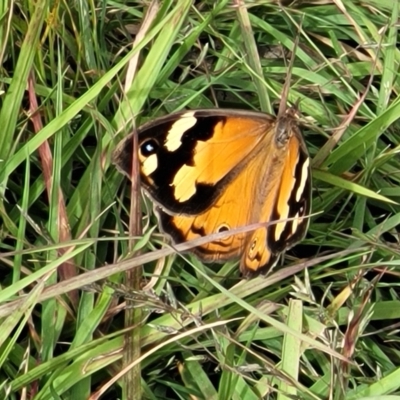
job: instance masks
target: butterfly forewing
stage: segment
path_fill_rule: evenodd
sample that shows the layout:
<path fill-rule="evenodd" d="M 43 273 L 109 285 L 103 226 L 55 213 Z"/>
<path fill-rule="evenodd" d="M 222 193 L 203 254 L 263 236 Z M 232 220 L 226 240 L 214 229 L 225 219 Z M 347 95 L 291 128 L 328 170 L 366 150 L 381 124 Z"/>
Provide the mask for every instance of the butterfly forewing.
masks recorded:
<path fill-rule="evenodd" d="M 272 217 L 273 220 L 282 220 L 282 222 L 275 224 L 270 227 L 271 234 L 270 247 L 280 253 L 302 239 L 308 227 L 311 202 L 311 180 L 310 159 L 299 135 L 295 135 L 291 141 L 287 159 L 282 175 L 282 180 L 278 190 L 278 195 L 277 200 Z"/>
<path fill-rule="evenodd" d="M 257 153 L 259 142 L 272 123 L 271 117 L 265 114 L 230 110 L 199 110 L 179 113 L 160 118 L 139 128 L 138 132 L 139 142 L 139 156 L 142 184 L 154 201 L 164 210 L 170 213 L 195 215 L 209 208 L 246 162 Z M 114 159 L 120 170 L 129 176 L 131 171 L 132 136 L 128 136 L 117 148 Z"/>
<path fill-rule="evenodd" d="M 307 229 L 310 209 L 311 187 L 311 175 L 308 154 L 300 130 L 291 120 L 287 127 L 289 138 L 286 145 L 281 150 L 281 160 L 274 162 L 274 174 L 264 176 L 264 186 L 268 188 L 270 198 L 274 198 L 272 202 L 264 202 L 258 220 L 270 223 L 266 228 L 257 229 L 249 236 L 241 262 L 241 271 L 246 275 L 252 275 L 269 271 L 274 265 L 282 252 L 289 248 L 302 239 Z M 268 186 L 268 179 L 274 178 L 273 186 Z M 275 174 L 279 175 L 279 179 L 275 179 Z"/>

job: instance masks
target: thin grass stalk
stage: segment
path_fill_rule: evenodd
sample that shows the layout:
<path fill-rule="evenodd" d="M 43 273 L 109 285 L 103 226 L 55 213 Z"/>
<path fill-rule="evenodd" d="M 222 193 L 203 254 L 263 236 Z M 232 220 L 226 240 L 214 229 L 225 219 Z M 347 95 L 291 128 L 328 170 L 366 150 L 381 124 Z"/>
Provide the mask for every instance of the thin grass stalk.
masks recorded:
<path fill-rule="evenodd" d="M 134 363 L 141 357 L 141 331 L 142 311 L 140 307 L 134 307 L 134 301 L 127 298 L 126 303 L 127 307 L 125 311 L 125 327 L 135 326 L 133 330 L 128 330 L 125 337 L 123 360 L 123 367 L 134 365 L 124 376 L 123 392 L 124 398 L 133 400 L 142 398 L 141 381 L 141 363 Z M 129 232 L 131 237 L 138 237 L 142 236 L 141 213 L 140 190 L 140 179 L 138 153 L 137 154 L 138 144 L 137 132 L 134 125 L 133 147 L 132 152 L 133 155 L 131 177 L 131 193 L 130 216 Z M 156 16 L 159 9 L 159 5 L 158 1 L 153 1 L 149 6 L 140 30 L 136 36 L 134 44 L 141 41 L 150 27 Z M 143 271 L 142 265 L 129 270 L 125 273 L 125 283 L 128 290 L 136 291 L 140 291 Z M 136 75 L 139 55 L 138 52 L 132 59 L 129 64 L 125 85 L 125 93 L 129 90 L 132 81 Z M 133 249 L 137 240 L 130 239 L 128 248 Z"/>

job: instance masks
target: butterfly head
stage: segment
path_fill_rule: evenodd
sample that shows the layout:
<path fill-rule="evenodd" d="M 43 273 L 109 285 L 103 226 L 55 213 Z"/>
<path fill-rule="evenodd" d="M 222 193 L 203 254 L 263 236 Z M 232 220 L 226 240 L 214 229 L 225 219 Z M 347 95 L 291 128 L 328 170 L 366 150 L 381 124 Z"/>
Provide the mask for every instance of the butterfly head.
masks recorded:
<path fill-rule="evenodd" d="M 296 130 L 298 130 L 297 123 L 298 112 L 296 106 L 288 108 L 282 116 L 278 116 L 275 127 L 275 138 L 277 146 L 281 148 L 285 146 L 291 137 L 292 137 Z"/>

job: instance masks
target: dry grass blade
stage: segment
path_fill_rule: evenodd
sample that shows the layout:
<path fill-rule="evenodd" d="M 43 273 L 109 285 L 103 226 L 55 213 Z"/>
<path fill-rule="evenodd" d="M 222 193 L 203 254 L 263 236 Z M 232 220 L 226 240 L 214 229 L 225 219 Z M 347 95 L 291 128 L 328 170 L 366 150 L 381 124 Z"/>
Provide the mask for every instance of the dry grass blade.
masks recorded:
<path fill-rule="evenodd" d="M 140 332 L 142 320 L 142 312 L 140 308 L 135 308 L 131 306 L 131 302 L 128 298 L 125 311 L 125 327 L 135 326 L 135 328 L 125 334 L 123 364 L 125 366 L 135 363 L 134 367 L 132 367 L 124 377 L 124 396 L 129 399 L 133 400 L 142 398 L 141 385 L 141 364 L 135 362 L 141 355 L 141 339 Z M 140 175 L 137 148 L 138 150 L 138 142 L 134 116 L 133 118 L 133 146 L 132 153 L 133 155 L 131 177 L 131 197 L 130 212 L 129 233 L 131 237 L 138 237 L 142 235 L 141 216 L 141 208 Z M 144 20 L 136 36 L 133 47 L 143 39 L 156 17 L 160 6 L 158 1 L 152 1 L 149 6 L 145 15 Z M 142 282 L 142 267 L 137 267 L 127 271 L 125 275 L 125 284 L 129 290 L 135 291 L 140 290 Z M 140 53 L 136 53 L 128 64 L 127 76 L 125 80 L 125 93 L 127 93 L 135 76 Z M 130 254 L 135 245 L 135 240 L 130 240 L 129 246 Z"/>
<path fill-rule="evenodd" d="M 58 219 L 57 223 L 58 229 L 58 237 L 60 244 L 71 240 L 68 217 L 63 194 L 60 188 L 54 188 L 53 173 L 53 158 L 48 141 L 46 141 L 39 147 L 38 151 L 42 165 L 42 170 L 47 192 L 48 200 L 51 202 L 53 190 L 58 191 L 58 202 L 57 206 L 58 212 Z M 40 131 L 43 127 L 40 115 L 38 103 L 35 94 L 35 80 L 33 72 L 29 75 L 28 86 L 28 90 L 30 102 L 30 109 L 31 119 L 36 133 Z M 77 270 L 72 260 L 68 260 L 60 266 L 58 270 L 61 281 L 67 280 L 77 275 Z M 74 308 L 76 309 L 78 305 L 78 292 L 75 290 L 69 293 L 68 295 Z M 59 254 L 65 254 L 69 249 L 65 247 L 61 247 L 59 250 Z"/>

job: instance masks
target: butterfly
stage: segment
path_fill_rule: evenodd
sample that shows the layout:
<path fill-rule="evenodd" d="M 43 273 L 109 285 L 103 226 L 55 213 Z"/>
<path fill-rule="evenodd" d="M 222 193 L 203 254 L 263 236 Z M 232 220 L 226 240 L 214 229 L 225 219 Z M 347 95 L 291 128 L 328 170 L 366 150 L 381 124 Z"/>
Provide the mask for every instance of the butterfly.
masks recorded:
<path fill-rule="evenodd" d="M 289 108 L 276 117 L 265 113 L 230 109 L 204 109 L 180 112 L 161 117 L 143 125 L 138 130 L 138 157 L 142 187 L 153 202 L 161 230 L 167 234 L 175 244 L 257 223 L 266 223 L 249 232 L 239 233 L 201 245 L 192 250 L 202 260 L 208 262 L 223 262 L 240 257 L 240 269 L 243 275 L 250 276 L 268 272 L 275 265 L 281 254 L 302 239 L 307 232 L 311 202 L 311 181 L 310 158 L 296 118 L 296 108 Z M 133 135 L 129 135 L 117 146 L 113 158 L 118 169 L 127 176 L 131 176 L 133 153 Z"/>

